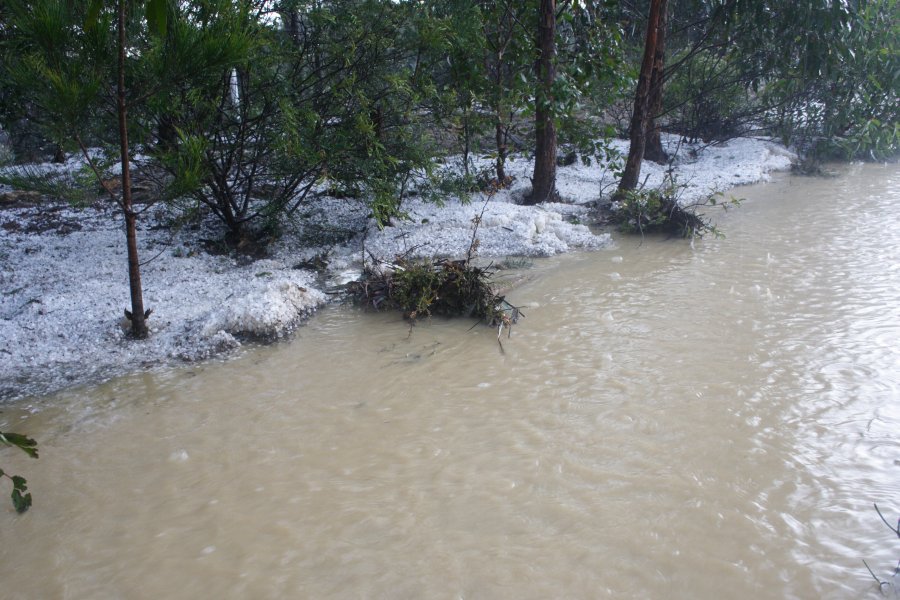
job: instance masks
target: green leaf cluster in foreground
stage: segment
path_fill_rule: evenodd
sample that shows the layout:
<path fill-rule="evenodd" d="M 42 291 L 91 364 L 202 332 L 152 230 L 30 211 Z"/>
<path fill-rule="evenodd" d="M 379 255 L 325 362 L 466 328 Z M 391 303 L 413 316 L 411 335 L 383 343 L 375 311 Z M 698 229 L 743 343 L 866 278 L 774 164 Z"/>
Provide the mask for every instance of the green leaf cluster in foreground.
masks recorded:
<path fill-rule="evenodd" d="M 27 491 L 27 480 L 21 476 L 8 474 L 0 468 L 0 478 L 5 477 L 11 480 L 13 485 L 13 489 L 11 495 L 13 505 L 17 513 L 23 513 L 31 507 L 32 503 L 32 498 L 31 493 Z M 38 457 L 37 442 L 34 440 L 22 434 L 6 432 L 0 432 L 0 441 L 3 445 L 17 447 L 31 457 L 37 459 Z"/>

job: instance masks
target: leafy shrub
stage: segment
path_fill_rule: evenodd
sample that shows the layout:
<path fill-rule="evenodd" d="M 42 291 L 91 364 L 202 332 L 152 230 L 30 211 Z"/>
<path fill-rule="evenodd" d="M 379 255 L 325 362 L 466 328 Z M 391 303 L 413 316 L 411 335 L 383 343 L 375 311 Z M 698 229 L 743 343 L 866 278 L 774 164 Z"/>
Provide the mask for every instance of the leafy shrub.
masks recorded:
<path fill-rule="evenodd" d="M 704 206 L 720 206 L 724 209 L 739 204 L 739 200 L 733 198 L 726 203 L 720 203 L 716 196 L 711 196 L 702 201 L 682 206 L 677 197 L 676 187 L 670 186 L 665 188 L 646 191 L 632 190 L 624 192 L 624 196 L 611 207 L 611 221 L 618 226 L 619 230 L 628 233 L 642 233 L 660 232 L 687 238 L 702 237 L 709 232 L 716 237 L 723 237 L 722 233 L 707 219 L 697 213 L 698 208 Z"/>

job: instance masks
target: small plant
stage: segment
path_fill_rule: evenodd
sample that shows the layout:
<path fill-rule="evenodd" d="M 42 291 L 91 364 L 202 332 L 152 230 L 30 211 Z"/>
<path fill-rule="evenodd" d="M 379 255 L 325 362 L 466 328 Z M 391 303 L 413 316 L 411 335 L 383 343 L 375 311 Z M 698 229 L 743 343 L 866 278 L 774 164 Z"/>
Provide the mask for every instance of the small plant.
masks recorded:
<path fill-rule="evenodd" d="M 27 491 L 27 483 L 26 479 L 20 476 L 7 474 L 0 468 L 0 478 L 5 477 L 11 480 L 13 485 L 13 490 L 11 494 L 12 503 L 17 513 L 24 513 L 31 507 L 32 503 L 31 493 Z M 19 448 L 29 456 L 36 459 L 38 458 L 37 442 L 21 434 L 0 432 L 0 444 Z"/>

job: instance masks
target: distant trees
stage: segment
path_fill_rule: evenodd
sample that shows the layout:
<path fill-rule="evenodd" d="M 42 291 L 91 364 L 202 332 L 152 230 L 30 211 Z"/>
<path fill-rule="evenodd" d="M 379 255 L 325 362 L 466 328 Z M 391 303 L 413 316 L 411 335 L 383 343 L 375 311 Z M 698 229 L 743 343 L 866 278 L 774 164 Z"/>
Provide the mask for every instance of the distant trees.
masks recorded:
<path fill-rule="evenodd" d="M 633 143 L 619 189 L 632 189 L 639 163 L 635 159 L 643 146 L 645 159 L 665 160 L 657 135 L 660 124 L 690 140 L 714 141 L 754 132 L 779 135 L 787 143 L 794 144 L 804 154 L 885 156 L 900 151 L 900 131 L 898 127 L 898 42 L 900 6 L 895 0 L 856 2 L 797 3 L 784 0 L 674 0 L 655 17 L 654 8 L 661 0 L 650 0 L 650 19 L 659 18 L 649 85 L 644 78 L 650 64 L 646 37 L 630 130 Z M 646 115 L 642 114 L 644 90 L 649 90 Z M 635 128 L 638 116 L 646 116 L 645 128 Z M 643 18 L 633 10 L 625 13 L 632 20 Z M 636 131 L 644 131 L 644 139 L 634 139 Z M 665 52 L 671 57 L 666 66 Z"/>
<path fill-rule="evenodd" d="M 895 0 L 869 0 L 856 2 L 804 3 L 777 2 L 773 0 L 761 7 L 746 1 L 739 3 L 740 15 L 745 22 L 759 23 L 755 28 L 748 27 L 734 53 L 749 56 L 768 77 L 753 79 L 754 89 L 768 109 L 762 121 L 765 126 L 806 153 L 828 156 L 883 157 L 900 152 L 900 4 Z M 777 19 L 762 19 L 767 15 L 777 15 Z"/>
<path fill-rule="evenodd" d="M 488 82 L 486 94 L 494 123 L 495 158 L 495 170 L 497 181 L 506 186 L 508 178 L 505 167 L 509 151 L 509 142 L 514 119 L 527 103 L 530 91 L 532 56 L 533 46 L 526 23 L 534 22 L 534 2 L 518 2 L 514 0 L 501 0 L 497 2 L 480 2 L 481 12 L 484 17 L 483 26 L 486 52 L 483 59 Z"/>
<path fill-rule="evenodd" d="M 625 84 L 635 84 L 629 130 L 630 147 L 617 194 L 636 188 L 643 159 L 666 161 L 660 128 L 693 140 L 715 141 L 755 131 L 775 135 L 809 155 L 886 157 L 900 151 L 900 0 L 793 2 L 786 0 L 649 0 L 640 3 L 597 0 L 212 0 L 191 3 L 178 0 L 8 0 L 0 5 L 0 126 L 12 134 L 19 160 L 77 151 L 109 197 L 119 206 L 125 224 L 129 271 L 131 335 L 147 336 L 136 232 L 140 211 L 131 197 L 135 150 L 141 156 L 140 175 L 157 181 L 157 199 L 220 219 L 226 240 L 236 251 L 256 251 L 275 235 L 282 220 L 299 215 L 311 194 L 328 193 L 365 200 L 379 226 L 402 214 L 404 196 L 435 173 L 436 158 L 461 152 L 467 190 L 487 184 L 509 186 L 508 160 L 512 147 L 533 152 L 532 188 L 522 201 L 535 204 L 556 198 L 557 148 L 586 161 L 600 154 L 611 131 L 610 106 L 622 100 Z M 474 181 L 469 171 L 472 154 L 489 149 L 494 181 Z M 626 59 L 628 47 L 641 57 L 639 69 Z"/>
<path fill-rule="evenodd" d="M 280 219 L 298 214 L 310 195 L 324 190 L 365 199 L 382 225 L 398 214 L 413 181 L 430 177 L 436 156 L 460 152 L 466 176 L 474 152 L 490 152 L 495 183 L 509 185 L 508 157 L 513 147 L 535 153 L 529 203 L 553 199 L 558 147 L 587 159 L 601 152 L 610 128 L 609 107 L 622 98 L 623 83 L 634 84 L 629 132 L 631 146 L 619 190 L 636 186 L 642 159 L 666 160 L 659 129 L 709 141 L 752 131 L 765 131 L 812 149 L 883 155 L 897 150 L 897 1 L 796 3 L 785 0 L 649 0 L 639 3 L 586 0 L 465 1 L 461 0 L 286 0 L 124 1 L 11 0 L 0 7 L 0 35 L 5 65 L 0 93 L 0 118 L 6 130 L 40 132 L 43 148 L 81 151 L 105 181 L 111 172 L 88 148 L 117 147 L 122 179 L 128 179 L 133 161 L 121 159 L 134 146 L 146 164 L 142 174 L 158 178 L 160 198 L 218 217 L 233 248 L 257 248 L 276 232 Z M 116 194 L 128 223 L 129 185 Z M 640 69 L 625 60 L 629 46 L 640 56 Z M 118 8 L 124 9 L 123 28 L 118 28 Z M 154 23 L 165 18 L 165 35 Z M 633 32 L 624 44 L 622 29 Z M 126 115 L 123 127 L 114 116 Z"/>

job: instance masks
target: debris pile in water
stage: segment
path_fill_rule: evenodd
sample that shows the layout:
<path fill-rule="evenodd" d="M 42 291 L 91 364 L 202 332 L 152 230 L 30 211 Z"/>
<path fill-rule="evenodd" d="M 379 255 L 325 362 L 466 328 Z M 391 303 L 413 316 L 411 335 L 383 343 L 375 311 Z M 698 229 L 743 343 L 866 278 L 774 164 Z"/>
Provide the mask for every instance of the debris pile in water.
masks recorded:
<path fill-rule="evenodd" d="M 379 310 L 390 308 L 402 311 L 405 318 L 412 320 L 433 315 L 474 317 L 491 326 L 498 326 L 499 332 L 515 323 L 522 314 L 519 309 L 509 303 L 492 288 L 491 279 L 494 273 L 492 266 L 483 267 L 475 266 L 470 259 L 456 260 L 443 259 L 427 260 L 415 260 L 399 259 L 395 262 L 367 268 L 362 279 L 349 284 L 349 293 L 359 302 Z"/>
<path fill-rule="evenodd" d="M 488 203 L 497 190 L 496 186 L 489 191 L 481 212 L 472 219 L 473 229 L 465 259 L 455 260 L 448 259 L 412 260 L 399 256 L 394 263 L 375 262 L 373 267 L 366 267 L 362 279 L 350 285 L 349 292 L 359 301 L 376 309 L 393 308 L 401 310 L 406 318 L 414 322 L 418 317 L 435 315 L 475 317 L 489 325 L 498 327 L 498 342 L 504 327 L 509 331 L 521 314 L 519 308 L 510 304 L 492 288 L 491 281 L 494 271 L 492 264 L 483 268 L 472 263 L 480 242 L 477 236 Z"/>

